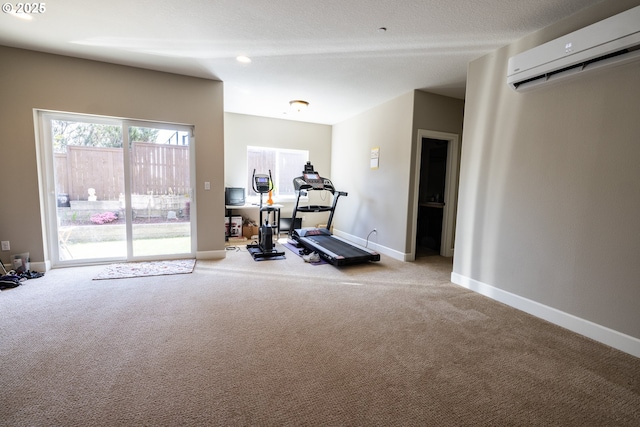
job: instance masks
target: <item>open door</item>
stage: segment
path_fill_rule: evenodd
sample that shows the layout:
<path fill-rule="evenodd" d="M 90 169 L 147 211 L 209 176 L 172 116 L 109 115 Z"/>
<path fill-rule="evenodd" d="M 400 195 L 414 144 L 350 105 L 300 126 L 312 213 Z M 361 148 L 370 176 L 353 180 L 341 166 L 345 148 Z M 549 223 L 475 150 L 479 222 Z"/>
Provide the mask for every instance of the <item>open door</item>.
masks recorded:
<path fill-rule="evenodd" d="M 457 203 L 457 192 L 459 153 L 459 136 L 455 134 L 423 130 L 419 130 L 416 151 L 414 201 L 412 247 L 411 260 L 422 254 L 437 254 L 447 257 L 453 256 L 454 247 L 455 219 L 455 207 Z"/>
<path fill-rule="evenodd" d="M 432 253 L 440 253 L 442 248 L 444 203 L 447 166 L 448 144 L 447 140 L 428 138 L 423 138 L 421 159 L 417 224 L 416 231 L 416 257 Z"/>

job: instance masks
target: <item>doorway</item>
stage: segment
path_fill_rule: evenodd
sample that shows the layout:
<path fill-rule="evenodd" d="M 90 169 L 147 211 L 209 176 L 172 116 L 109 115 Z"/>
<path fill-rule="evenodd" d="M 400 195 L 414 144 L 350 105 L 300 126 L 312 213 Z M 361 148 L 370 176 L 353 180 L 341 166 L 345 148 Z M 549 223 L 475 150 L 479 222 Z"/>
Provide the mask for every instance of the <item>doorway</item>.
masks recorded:
<path fill-rule="evenodd" d="M 442 232 L 444 205 L 444 197 L 446 176 L 448 141 L 439 139 L 423 138 L 421 160 L 420 173 L 417 227 L 417 241 L 416 256 L 427 255 L 432 253 L 439 254 L 442 246 Z"/>
<path fill-rule="evenodd" d="M 108 117 L 79 115 L 67 113 L 39 112 L 40 131 L 39 140 L 41 189 L 51 266 L 77 265 L 116 261 L 189 257 L 195 253 L 192 188 L 192 130 L 187 126 L 150 122 L 139 122 Z"/>
<path fill-rule="evenodd" d="M 455 220 L 455 207 L 457 203 L 457 193 L 459 150 L 459 136 L 455 134 L 423 130 L 419 130 L 416 144 L 413 226 L 411 259 L 424 255 L 437 254 L 447 257 L 453 256 L 454 246 Z"/>

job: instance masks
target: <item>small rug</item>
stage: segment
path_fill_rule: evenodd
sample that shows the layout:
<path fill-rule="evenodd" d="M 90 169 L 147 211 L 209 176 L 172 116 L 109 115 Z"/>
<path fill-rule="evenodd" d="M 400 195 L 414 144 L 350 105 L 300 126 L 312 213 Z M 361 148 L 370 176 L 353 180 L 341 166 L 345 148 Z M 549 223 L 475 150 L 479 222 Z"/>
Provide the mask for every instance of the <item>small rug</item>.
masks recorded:
<path fill-rule="evenodd" d="M 128 278 L 165 275 L 184 274 L 192 273 L 196 263 L 196 259 L 183 259 L 181 260 L 173 260 L 123 263 L 113 264 L 110 265 L 92 280 L 98 280 Z"/>

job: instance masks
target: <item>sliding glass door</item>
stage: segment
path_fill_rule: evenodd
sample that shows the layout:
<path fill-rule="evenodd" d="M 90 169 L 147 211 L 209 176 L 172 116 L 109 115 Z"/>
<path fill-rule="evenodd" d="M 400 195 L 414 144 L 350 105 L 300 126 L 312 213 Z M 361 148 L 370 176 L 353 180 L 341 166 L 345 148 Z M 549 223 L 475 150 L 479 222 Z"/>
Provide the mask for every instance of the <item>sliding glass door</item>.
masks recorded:
<path fill-rule="evenodd" d="M 50 239 L 51 259 L 54 265 L 86 264 L 116 260 L 154 259 L 192 256 L 194 252 L 192 211 L 193 205 L 191 186 L 192 178 L 191 131 L 189 127 L 146 122 L 142 123 L 111 118 L 42 112 L 40 116 L 41 139 L 40 148 L 48 231 Z"/>
<path fill-rule="evenodd" d="M 146 125 L 129 127 L 132 221 L 132 252 L 134 257 L 147 257 L 191 252 L 191 195 L 189 130 Z"/>

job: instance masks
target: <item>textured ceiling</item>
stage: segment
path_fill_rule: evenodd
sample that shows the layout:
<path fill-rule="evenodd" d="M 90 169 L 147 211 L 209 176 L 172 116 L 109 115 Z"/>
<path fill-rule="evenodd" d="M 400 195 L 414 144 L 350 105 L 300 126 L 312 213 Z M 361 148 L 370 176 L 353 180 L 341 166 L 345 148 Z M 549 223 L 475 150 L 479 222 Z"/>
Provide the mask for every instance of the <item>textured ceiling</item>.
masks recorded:
<path fill-rule="evenodd" d="M 88 1 L 84 0 L 56 0 L 44 3 L 47 9 L 30 20 L 19 19 L 6 13 L 0 13 L 0 44 L 224 81 L 224 111 L 329 124 L 334 124 L 411 90 L 418 89 L 459 98 L 464 98 L 467 63 L 472 60 L 602 0 L 269 0 L 137 0 Z M 298 115 L 289 111 L 288 103 L 292 98 L 310 101 L 310 109 Z M 253 61 L 242 65 L 234 59 L 239 55 L 248 55 Z"/>

